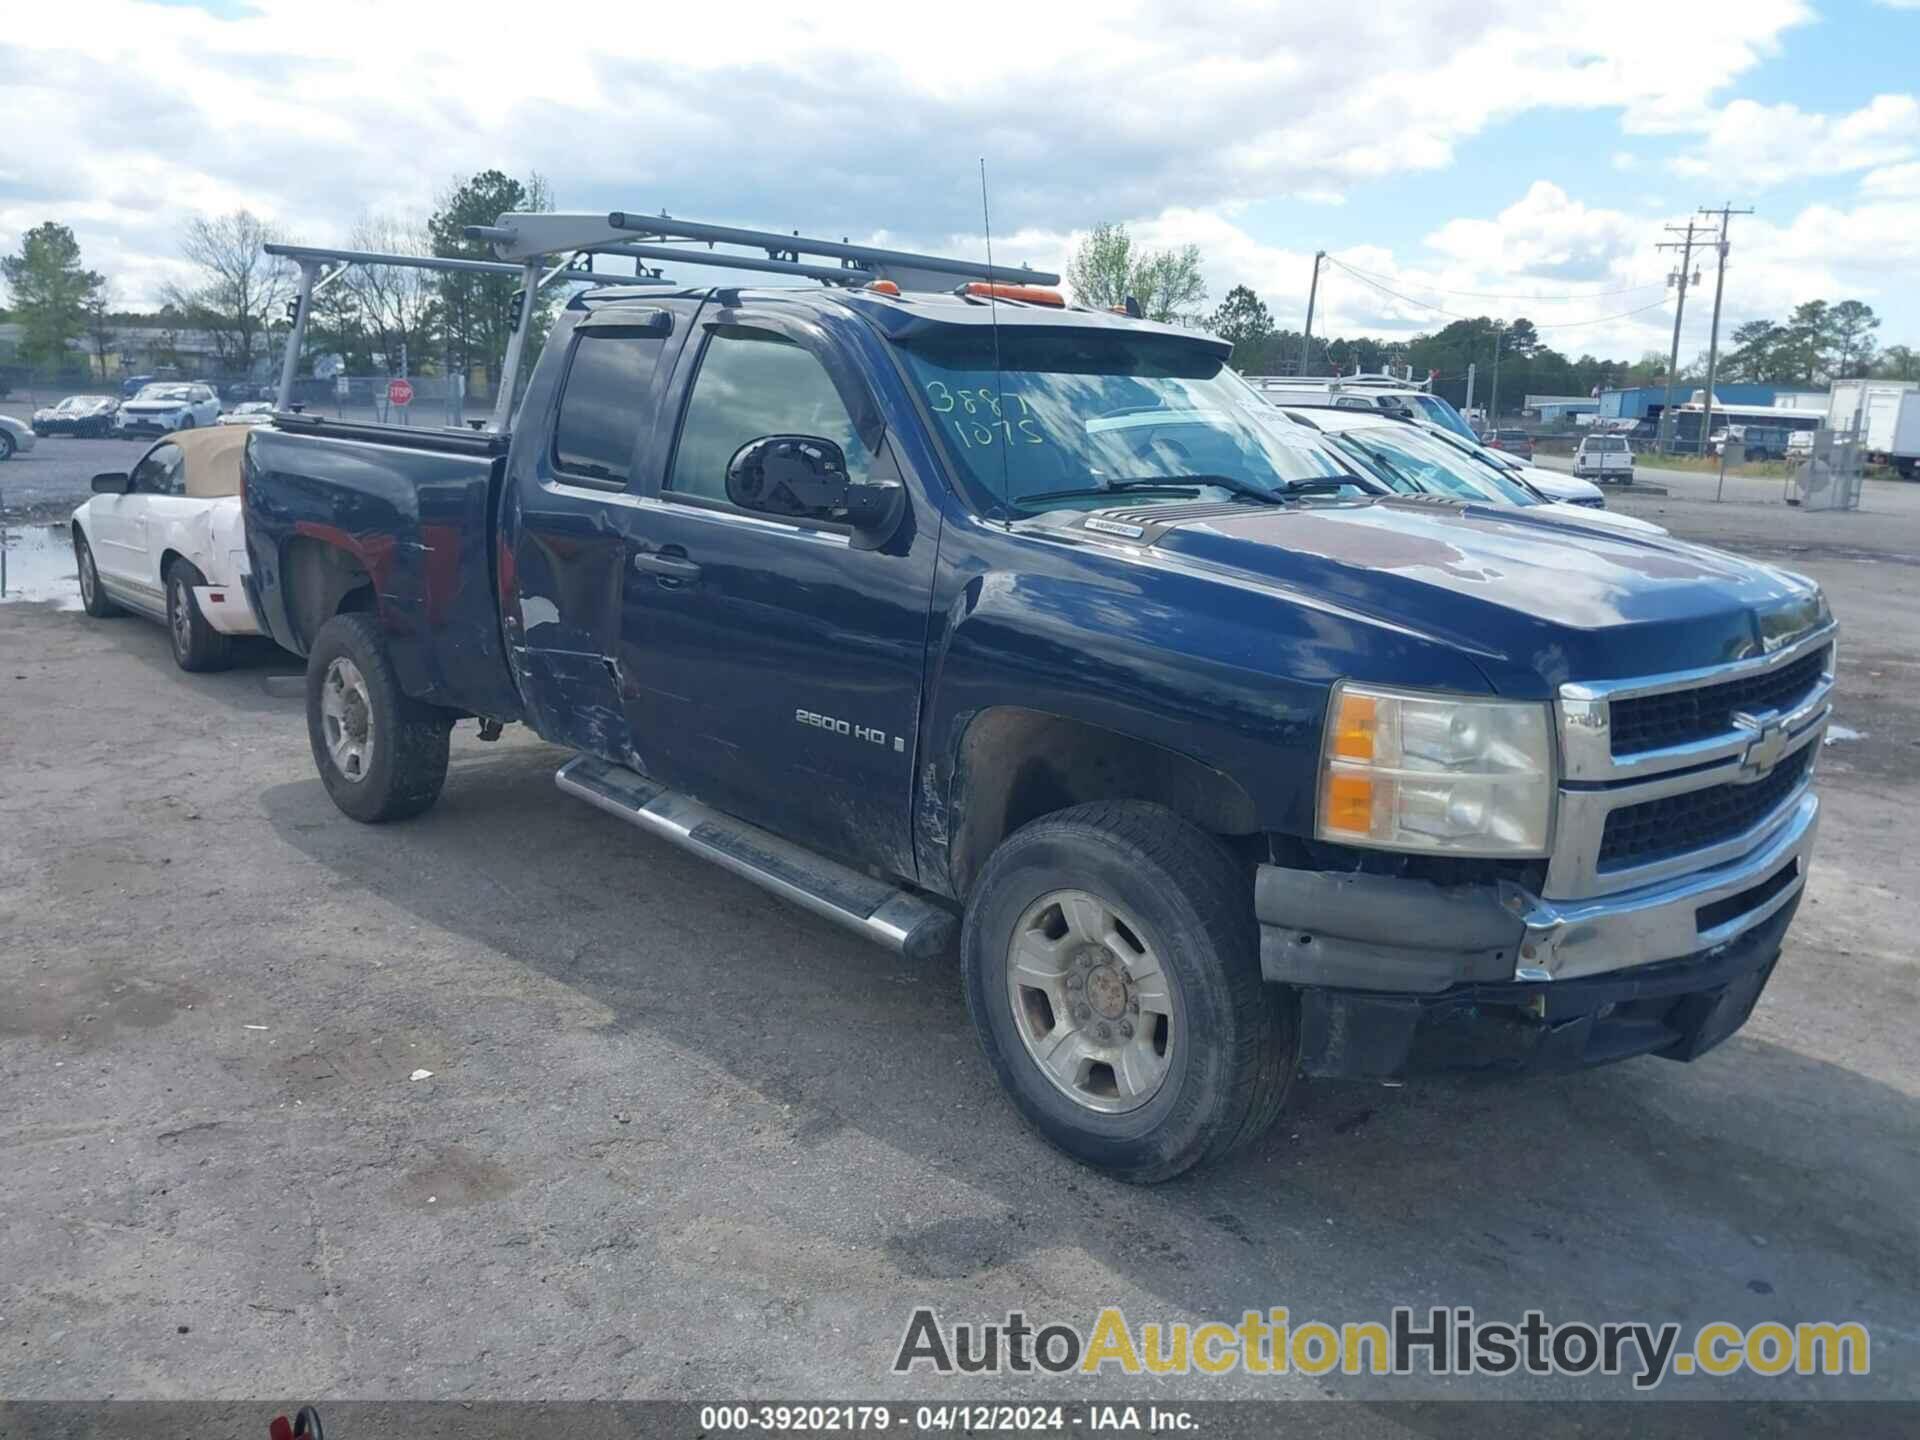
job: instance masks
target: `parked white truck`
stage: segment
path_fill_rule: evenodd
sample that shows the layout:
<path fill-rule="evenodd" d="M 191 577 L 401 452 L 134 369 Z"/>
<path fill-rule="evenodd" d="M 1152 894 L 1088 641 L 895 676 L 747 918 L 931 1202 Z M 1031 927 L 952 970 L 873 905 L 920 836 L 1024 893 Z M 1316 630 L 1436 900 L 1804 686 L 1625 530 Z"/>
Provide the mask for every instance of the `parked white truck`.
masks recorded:
<path fill-rule="evenodd" d="M 1920 477 L 1920 381 L 1852 380 L 1835 382 L 1831 394 L 1828 425 L 1838 432 L 1850 432 L 1858 422 L 1862 449 L 1869 460 L 1891 463 L 1903 478 Z"/>
<path fill-rule="evenodd" d="M 1632 485 L 1634 478 L 1634 461 L 1628 440 L 1621 435 L 1603 434 L 1587 434 L 1580 441 L 1574 456 L 1574 476 L 1603 485 L 1610 482 Z"/>

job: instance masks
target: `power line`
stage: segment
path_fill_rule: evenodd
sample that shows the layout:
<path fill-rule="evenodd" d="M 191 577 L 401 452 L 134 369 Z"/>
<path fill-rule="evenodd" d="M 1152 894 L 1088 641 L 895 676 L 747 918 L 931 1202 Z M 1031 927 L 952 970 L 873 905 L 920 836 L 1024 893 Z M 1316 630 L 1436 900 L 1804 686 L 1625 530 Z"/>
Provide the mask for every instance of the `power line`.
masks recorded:
<path fill-rule="evenodd" d="M 1328 261 L 1368 286 L 1403 302 L 1427 309 L 1450 318 L 1469 322 L 1487 317 L 1465 315 L 1405 295 L 1371 279 L 1364 273 L 1329 255 Z M 1664 308 L 1664 295 L 1661 300 L 1624 312 L 1572 321 L 1535 324 L 1533 328 L 1537 331 L 1566 329 L 1607 323 Z"/>
<path fill-rule="evenodd" d="M 1416 285 L 1412 287 L 1428 293 L 1518 302 L 1541 303 L 1600 298 L 1664 287 L 1664 283 L 1655 281 L 1624 287 L 1557 296 L 1547 295 L 1518 295 L 1450 289 L 1431 285 Z M 1336 262 L 1358 275 L 1364 275 L 1379 279 L 1393 279 L 1398 277 L 1383 276 L 1342 262 Z"/>

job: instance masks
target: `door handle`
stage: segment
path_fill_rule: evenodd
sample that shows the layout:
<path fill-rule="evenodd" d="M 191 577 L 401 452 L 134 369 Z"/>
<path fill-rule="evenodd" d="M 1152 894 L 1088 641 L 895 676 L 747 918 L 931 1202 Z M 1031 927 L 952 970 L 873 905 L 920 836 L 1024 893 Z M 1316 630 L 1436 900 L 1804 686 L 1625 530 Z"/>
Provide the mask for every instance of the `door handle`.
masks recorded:
<path fill-rule="evenodd" d="M 664 580 L 677 582 L 697 580 L 701 573 L 702 566 L 686 558 L 685 551 L 677 546 L 668 546 L 657 552 L 642 552 L 634 554 L 633 563 L 637 570 L 656 575 Z"/>

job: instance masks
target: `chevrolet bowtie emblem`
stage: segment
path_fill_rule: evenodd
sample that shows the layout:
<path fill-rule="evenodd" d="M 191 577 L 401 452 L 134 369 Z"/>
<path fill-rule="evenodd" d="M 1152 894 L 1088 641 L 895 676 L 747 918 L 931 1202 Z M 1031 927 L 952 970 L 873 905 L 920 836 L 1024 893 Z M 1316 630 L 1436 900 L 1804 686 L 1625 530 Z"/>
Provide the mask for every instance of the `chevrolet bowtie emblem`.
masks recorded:
<path fill-rule="evenodd" d="M 1760 717 L 1742 713 L 1733 717 L 1736 726 L 1756 732 L 1743 753 L 1740 780 L 1755 781 L 1769 773 L 1785 752 L 1789 738 L 1784 724 L 1773 716 Z"/>

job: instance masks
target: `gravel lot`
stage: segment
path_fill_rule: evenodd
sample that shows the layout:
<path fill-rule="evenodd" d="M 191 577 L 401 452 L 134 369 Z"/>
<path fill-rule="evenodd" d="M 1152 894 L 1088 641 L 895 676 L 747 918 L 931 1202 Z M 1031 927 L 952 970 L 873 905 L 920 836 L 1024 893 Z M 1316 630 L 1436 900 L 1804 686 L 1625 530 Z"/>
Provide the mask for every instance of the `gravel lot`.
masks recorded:
<path fill-rule="evenodd" d="M 932 1302 L 951 1320 L 1027 1315 L 1081 1325 L 1115 1302 L 1134 1320 L 1227 1318 L 1281 1304 L 1301 1318 L 1377 1319 L 1397 1304 L 1471 1304 L 1481 1316 L 1710 1321 L 1861 1319 L 1874 1328 L 1870 1379 L 1670 1380 L 1662 1395 L 1920 1398 L 1920 1109 L 1920 973 L 1912 939 L 1920 727 L 1920 487 L 1871 484 L 1863 514 L 1805 515 L 1775 503 L 1777 481 L 1711 505 L 1711 484 L 1687 476 L 1667 498 L 1621 497 L 1620 507 L 1819 577 L 1846 625 L 1838 721 L 1861 734 L 1826 749 L 1822 847 L 1786 958 L 1746 1030 L 1691 1067 L 1649 1059 L 1546 1082 L 1311 1086 L 1254 1154 L 1155 1190 L 1127 1189 L 1075 1168 L 1022 1129 L 979 1059 L 951 964 L 907 965 L 556 792 L 560 753 L 520 733 L 489 746 L 461 726 L 444 802 L 420 822 L 370 830 L 339 815 L 312 774 L 294 664 L 270 651 L 215 677 L 178 673 L 160 628 L 130 618 L 101 623 L 52 603 L 0 605 L 0 923 L 7 1003 L 0 1007 L 0 1396 L 455 1398 L 1129 1395 L 1135 1398 L 1626 1395 L 1624 1379 L 1515 1383 L 1281 1376 L 1089 1382 L 896 1379 L 887 1369 L 912 1306 Z M 46 442 L 0 471 L 6 505 L 40 507 L 133 449 L 110 442 Z M 1534 1429 L 1529 1416 L 1499 1411 L 1477 1429 Z"/>

